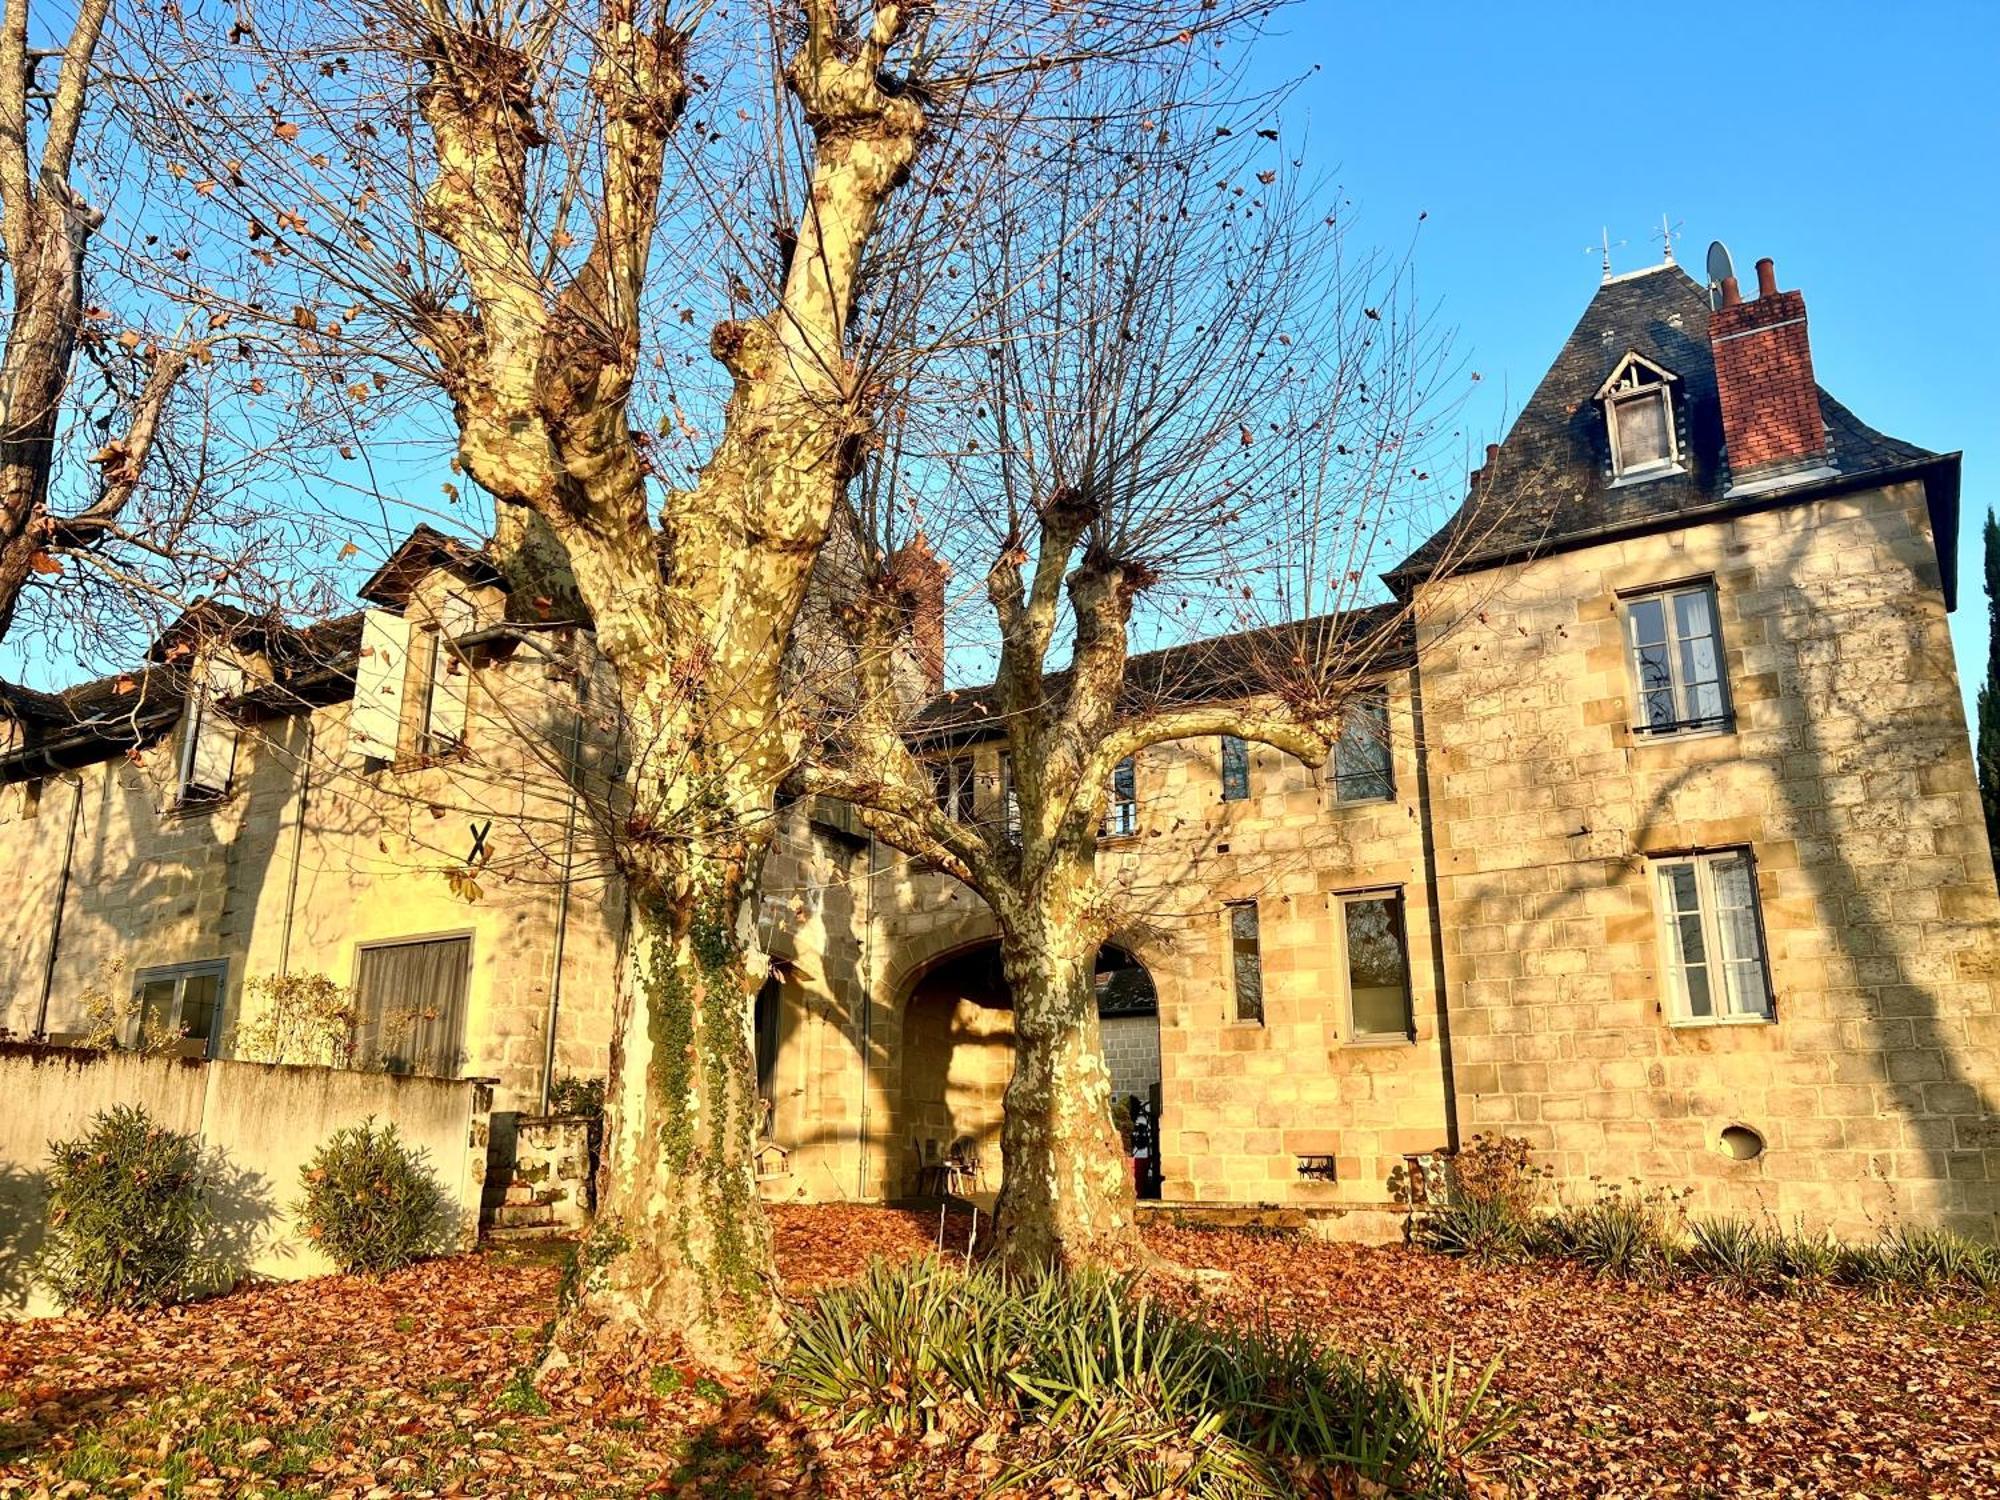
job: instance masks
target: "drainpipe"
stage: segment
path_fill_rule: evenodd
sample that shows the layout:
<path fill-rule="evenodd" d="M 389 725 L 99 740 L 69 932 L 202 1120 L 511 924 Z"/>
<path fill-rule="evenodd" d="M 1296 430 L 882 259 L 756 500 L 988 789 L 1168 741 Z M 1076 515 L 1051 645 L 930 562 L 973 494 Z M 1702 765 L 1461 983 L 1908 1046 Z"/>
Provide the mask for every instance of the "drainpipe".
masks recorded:
<path fill-rule="evenodd" d="M 1419 823 L 1431 941 L 1432 962 L 1448 1149 L 1454 1153 L 1459 1149 L 1460 1139 L 1441 916 L 1441 893 L 1439 885 L 1434 832 L 1435 811 L 1429 773 L 1420 664 L 1413 662 L 1410 673 L 1413 727 L 1418 777 Z"/>
<path fill-rule="evenodd" d="M 316 744 L 316 726 L 309 708 L 305 717 L 306 727 L 293 834 L 292 851 L 282 923 L 278 972 L 280 977 L 288 976 L 299 872 L 302 858 L 304 828 L 309 799 L 311 764 Z"/>
<path fill-rule="evenodd" d="M 862 885 L 865 911 L 861 960 L 861 1094 L 858 1125 L 858 1166 L 857 1199 L 865 1201 L 868 1195 L 869 1140 L 868 1131 L 872 1060 L 871 1056 L 872 1014 L 874 1002 L 874 925 L 876 913 L 873 894 L 878 840 L 870 829 Z"/>
<path fill-rule="evenodd" d="M 51 931 L 33 1037 L 38 1041 L 46 1040 L 48 1015 L 61 938 L 64 910 L 71 876 L 76 839 L 80 820 L 83 780 L 82 775 L 73 773 L 69 779 L 73 794 L 57 891 Z"/>
<path fill-rule="evenodd" d="M 556 1053 L 566 935 L 571 904 L 580 779 L 582 774 L 582 745 L 588 700 L 588 682 L 580 667 L 576 667 L 576 706 L 566 764 L 569 789 L 560 884 L 553 945 L 539 1111 L 544 1116 L 549 1113 Z"/>

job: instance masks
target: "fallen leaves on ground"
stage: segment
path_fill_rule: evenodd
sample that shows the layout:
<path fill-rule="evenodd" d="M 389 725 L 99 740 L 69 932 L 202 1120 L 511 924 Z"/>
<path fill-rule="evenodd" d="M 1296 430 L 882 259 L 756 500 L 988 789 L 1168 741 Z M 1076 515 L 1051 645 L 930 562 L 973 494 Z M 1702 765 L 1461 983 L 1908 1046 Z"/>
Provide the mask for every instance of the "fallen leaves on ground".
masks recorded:
<path fill-rule="evenodd" d="M 962 1449 L 830 1431 L 786 1416 L 767 1400 L 668 1363 L 620 1389 L 542 1394 L 530 1377 L 554 1303 L 559 1255 L 540 1249 L 493 1251 L 420 1265 L 377 1281 L 342 1277 L 251 1289 L 193 1306 L 135 1317 L 0 1324 L 0 1494 L 315 1495 L 362 1500 L 398 1495 L 957 1496 L 997 1470 L 1009 1443 L 988 1433 Z M 1421 1373 L 1453 1354 L 1463 1368 L 1501 1359 L 1496 1389 L 1522 1412 L 1506 1443 L 1524 1495 L 2000 1495 L 2000 1313 L 1992 1303 L 1883 1304 L 1843 1291 L 1814 1302 L 1743 1301 L 1690 1289 L 1640 1289 L 1542 1265 L 1491 1271 L 1404 1248 L 1361 1248 L 1264 1235 L 1159 1227 L 1148 1242 L 1166 1260 L 1227 1277 L 1153 1277 L 1155 1294 L 1207 1314 L 1301 1328 L 1355 1353 L 1387 1353 Z M 910 1256 L 940 1244 L 937 1214 L 843 1206 L 792 1206 L 773 1211 L 779 1262 L 793 1296 L 858 1273 L 872 1255 Z M 972 1224 L 956 1213 L 942 1224 L 943 1247 L 962 1253 Z"/>

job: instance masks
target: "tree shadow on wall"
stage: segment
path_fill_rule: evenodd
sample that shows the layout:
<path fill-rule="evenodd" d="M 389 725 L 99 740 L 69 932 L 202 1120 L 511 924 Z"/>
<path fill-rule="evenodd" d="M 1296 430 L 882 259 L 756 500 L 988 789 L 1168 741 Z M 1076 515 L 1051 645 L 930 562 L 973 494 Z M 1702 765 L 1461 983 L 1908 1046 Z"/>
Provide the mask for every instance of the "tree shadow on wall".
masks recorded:
<path fill-rule="evenodd" d="M 25 1312 L 33 1288 L 34 1262 L 45 1236 L 46 1202 L 46 1173 L 0 1163 L 0 1314 Z"/>

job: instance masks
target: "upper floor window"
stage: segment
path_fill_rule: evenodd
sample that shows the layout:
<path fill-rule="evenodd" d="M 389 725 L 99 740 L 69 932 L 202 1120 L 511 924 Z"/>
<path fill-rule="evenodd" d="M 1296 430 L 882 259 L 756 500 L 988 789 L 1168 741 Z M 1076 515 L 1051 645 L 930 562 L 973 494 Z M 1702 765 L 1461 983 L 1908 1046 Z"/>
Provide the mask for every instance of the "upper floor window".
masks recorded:
<path fill-rule="evenodd" d="M 1224 801 L 1246 800 L 1250 795 L 1250 759 L 1248 743 L 1238 736 L 1224 735 L 1221 739 L 1221 796 Z"/>
<path fill-rule="evenodd" d="M 1108 803 L 1101 831 L 1105 837 L 1127 837 L 1138 832 L 1138 808 L 1136 792 L 1136 765 L 1133 757 L 1127 757 L 1118 763 L 1113 772 Z"/>
<path fill-rule="evenodd" d="M 1715 593 L 1708 584 L 1697 584 L 1631 597 L 1623 603 L 1638 710 L 1635 731 L 1652 736 L 1726 728 L 1731 720 L 1720 646 Z"/>
<path fill-rule="evenodd" d="M 469 667 L 457 644 L 475 628 L 476 616 L 472 600 L 453 592 L 442 601 L 437 628 L 432 637 L 422 747 L 424 754 L 447 755 L 462 747 L 466 737 L 469 703 Z"/>
<path fill-rule="evenodd" d="M 1666 999 L 1671 1019 L 1681 1022 L 1771 1019 L 1773 1011 L 1752 860 L 1747 850 L 1740 849 L 1656 859 L 1652 863 L 1658 894 Z"/>
<path fill-rule="evenodd" d="M 1351 1037 L 1357 1041 L 1413 1039 L 1414 1029 L 1406 938 L 1400 893 L 1378 891 L 1335 897 L 1341 916 L 1343 955 Z"/>
<path fill-rule="evenodd" d="M 1635 352 L 1627 354 L 1598 392 L 1609 431 L 1614 477 L 1638 477 L 1673 471 L 1680 463 L 1673 403 L 1673 375 Z"/>
<path fill-rule="evenodd" d="M 1232 994 L 1235 1021 L 1260 1024 L 1264 1021 L 1259 912 L 1256 901 L 1230 902 L 1226 907 L 1231 959 Z"/>
<path fill-rule="evenodd" d="M 935 802 L 940 811 L 954 822 L 971 823 L 974 819 L 975 762 L 970 755 L 940 759 L 931 763 L 931 772 Z"/>
<path fill-rule="evenodd" d="M 1001 815 L 1005 837 L 1011 841 L 1019 841 L 1022 829 L 1021 810 L 1013 772 L 1011 755 L 1003 751 L 999 758 L 999 771 L 1001 802 Z"/>
<path fill-rule="evenodd" d="M 1345 803 L 1384 800 L 1393 796 L 1394 790 L 1386 692 L 1378 688 L 1365 691 L 1347 706 L 1341 735 L 1335 746 L 1333 758 L 1333 781 L 1335 801 Z"/>
<path fill-rule="evenodd" d="M 222 710 L 224 701 L 242 694 L 245 680 L 241 666 L 218 657 L 207 661 L 189 692 L 178 776 L 179 801 L 186 803 L 214 800 L 226 796 L 232 782 L 239 726 Z"/>

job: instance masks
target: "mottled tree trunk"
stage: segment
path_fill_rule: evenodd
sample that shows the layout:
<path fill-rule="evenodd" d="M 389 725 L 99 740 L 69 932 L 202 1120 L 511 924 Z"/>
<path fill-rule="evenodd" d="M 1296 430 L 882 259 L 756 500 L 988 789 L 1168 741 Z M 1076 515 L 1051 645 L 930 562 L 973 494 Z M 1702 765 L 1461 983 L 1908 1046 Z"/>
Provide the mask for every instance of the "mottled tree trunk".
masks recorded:
<path fill-rule="evenodd" d="M 564 1357 L 584 1357 L 598 1377 L 647 1365 L 666 1337 L 703 1362 L 726 1369 L 771 1347 L 781 1327 L 766 1222 L 756 1191 L 754 1145 L 757 1100 L 740 917 L 747 875 L 740 857 L 725 854 L 681 859 L 671 889 L 635 887 L 629 900 L 626 951 L 617 1001 L 598 1222 L 580 1253 L 579 1275 L 562 1313 L 556 1342 Z"/>
<path fill-rule="evenodd" d="M 1015 1063 L 1006 1093 L 1002 1137 L 1004 1176 L 996 1217 L 996 1254 L 1015 1269 L 1068 1268 L 1085 1264 L 1129 1265 L 1139 1256 L 1133 1177 L 1113 1120 L 1110 1077 L 1103 1050 L 1093 982 L 1098 934 L 1074 914 L 1032 912 L 1020 923 L 1002 922 L 1001 959 L 1014 1004 Z"/>

